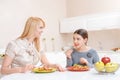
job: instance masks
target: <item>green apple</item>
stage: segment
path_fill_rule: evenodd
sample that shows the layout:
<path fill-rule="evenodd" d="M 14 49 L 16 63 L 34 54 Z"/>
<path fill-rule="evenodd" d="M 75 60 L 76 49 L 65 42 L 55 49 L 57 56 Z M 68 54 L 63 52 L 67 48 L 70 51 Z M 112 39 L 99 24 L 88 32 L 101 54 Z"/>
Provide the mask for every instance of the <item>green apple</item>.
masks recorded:
<path fill-rule="evenodd" d="M 105 66 L 105 71 L 108 72 L 115 72 L 119 67 L 120 66 L 116 63 L 114 63 L 110 62 L 111 63 L 107 63 Z"/>
<path fill-rule="evenodd" d="M 104 63 L 101 61 L 95 63 L 95 68 L 96 70 L 101 72 L 104 71 Z"/>

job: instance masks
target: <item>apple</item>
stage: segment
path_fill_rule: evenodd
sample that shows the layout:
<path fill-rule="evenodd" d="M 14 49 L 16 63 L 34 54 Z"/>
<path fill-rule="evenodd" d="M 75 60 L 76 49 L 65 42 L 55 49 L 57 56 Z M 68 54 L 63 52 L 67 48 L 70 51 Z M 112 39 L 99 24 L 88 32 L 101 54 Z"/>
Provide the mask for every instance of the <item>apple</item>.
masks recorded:
<path fill-rule="evenodd" d="M 120 66 L 116 63 L 114 63 L 110 62 L 111 63 L 107 63 L 105 66 L 105 71 L 108 72 L 115 72 L 119 67 Z"/>
<path fill-rule="evenodd" d="M 104 63 L 100 61 L 98 62 L 96 62 L 95 65 L 94 65 L 96 70 L 101 72 L 104 71 Z"/>
<path fill-rule="evenodd" d="M 102 57 L 101 60 L 105 65 L 110 62 L 111 62 L 111 59 L 109 57 L 105 56 L 106 57 Z"/>

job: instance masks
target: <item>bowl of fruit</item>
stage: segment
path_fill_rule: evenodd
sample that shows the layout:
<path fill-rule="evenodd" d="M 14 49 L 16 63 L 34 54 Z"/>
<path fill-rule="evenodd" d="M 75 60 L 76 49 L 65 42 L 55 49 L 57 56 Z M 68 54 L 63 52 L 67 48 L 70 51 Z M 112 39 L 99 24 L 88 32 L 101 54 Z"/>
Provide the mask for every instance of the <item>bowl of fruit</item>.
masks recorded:
<path fill-rule="evenodd" d="M 112 62 L 110 61 L 112 60 L 108 57 L 103 57 L 102 56 L 101 61 L 96 62 L 94 65 L 95 70 L 99 73 L 110 74 L 108 73 L 112 74 L 111 73 L 113 74 L 118 70 L 120 65 L 118 63 Z"/>

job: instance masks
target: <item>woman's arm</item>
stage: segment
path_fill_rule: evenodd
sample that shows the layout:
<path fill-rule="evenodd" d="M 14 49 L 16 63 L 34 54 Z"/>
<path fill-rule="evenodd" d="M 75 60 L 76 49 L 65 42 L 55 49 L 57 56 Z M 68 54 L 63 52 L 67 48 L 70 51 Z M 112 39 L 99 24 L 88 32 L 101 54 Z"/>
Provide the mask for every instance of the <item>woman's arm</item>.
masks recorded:
<path fill-rule="evenodd" d="M 41 61 L 44 65 L 48 67 L 52 67 L 56 68 L 60 71 L 64 71 L 64 69 L 58 64 L 53 64 L 49 63 L 48 59 L 46 58 L 45 54 L 42 54 L 41 57 Z"/>
<path fill-rule="evenodd" d="M 12 58 L 7 55 L 5 55 L 2 65 L 1 69 L 1 73 L 4 74 L 8 74 L 18 72 L 20 72 L 20 68 L 11 68 L 11 66 L 10 66 L 13 60 Z"/>
<path fill-rule="evenodd" d="M 25 72 L 30 70 L 33 69 L 34 66 L 32 65 L 27 65 L 23 67 L 21 67 L 11 68 L 11 66 L 13 59 L 7 55 L 5 55 L 2 65 L 1 69 L 1 73 L 4 74 L 18 73 Z"/>

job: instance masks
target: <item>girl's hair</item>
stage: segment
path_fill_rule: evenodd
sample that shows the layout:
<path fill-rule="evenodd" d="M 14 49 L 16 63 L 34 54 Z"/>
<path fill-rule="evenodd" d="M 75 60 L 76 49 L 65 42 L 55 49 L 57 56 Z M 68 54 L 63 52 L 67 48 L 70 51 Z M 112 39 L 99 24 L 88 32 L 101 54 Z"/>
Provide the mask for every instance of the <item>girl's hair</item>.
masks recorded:
<path fill-rule="evenodd" d="M 88 41 L 88 34 L 87 30 L 83 29 L 79 29 L 75 31 L 74 34 L 77 34 L 83 37 L 83 39 L 86 39 L 86 37 Z M 84 43 L 87 44 L 87 43 L 88 42 Z"/>
<path fill-rule="evenodd" d="M 37 25 L 42 24 L 43 26 L 44 27 L 45 27 L 45 23 L 41 18 L 35 17 L 31 17 L 27 19 L 24 30 L 20 37 L 19 38 L 23 39 L 23 38 L 31 36 L 34 32 L 37 26 Z M 39 50 L 40 52 L 40 42 L 39 38 L 35 38 L 34 40 L 34 44 L 38 52 Z"/>

